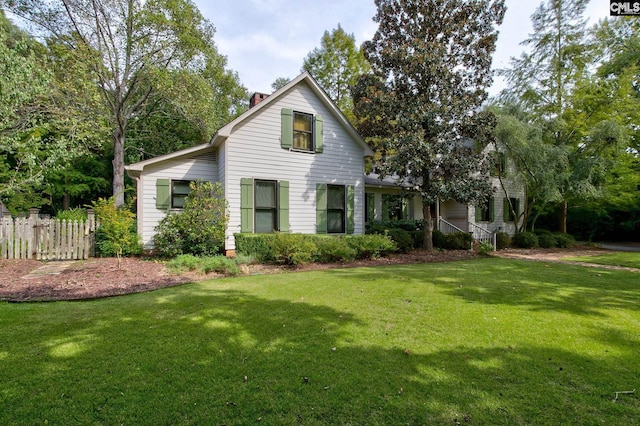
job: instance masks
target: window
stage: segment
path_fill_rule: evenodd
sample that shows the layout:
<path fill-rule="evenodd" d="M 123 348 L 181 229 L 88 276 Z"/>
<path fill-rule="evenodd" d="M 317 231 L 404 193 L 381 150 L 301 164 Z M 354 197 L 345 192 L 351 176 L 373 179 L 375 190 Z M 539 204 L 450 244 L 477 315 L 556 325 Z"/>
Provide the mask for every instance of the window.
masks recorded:
<path fill-rule="evenodd" d="M 355 231 L 355 187 L 352 185 L 329 185 L 325 183 L 316 183 L 316 232 L 320 234 L 333 233 L 342 233 L 353 234 Z"/>
<path fill-rule="evenodd" d="M 327 233 L 345 233 L 345 186 L 329 185 L 327 187 Z"/>
<path fill-rule="evenodd" d="M 503 202 L 504 212 L 504 222 L 515 222 L 520 213 L 519 198 L 504 198 Z M 515 215 L 511 208 L 512 205 L 515 211 Z"/>
<path fill-rule="evenodd" d="M 375 219 L 375 193 L 365 193 L 365 223 L 372 223 Z"/>
<path fill-rule="evenodd" d="M 184 208 L 185 203 L 185 199 L 191 191 L 190 186 L 190 181 L 186 180 L 173 180 L 171 183 L 171 209 L 180 209 Z"/>
<path fill-rule="evenodd" d="M 309 114 L 294 112 L 293 137 L 293 148 L 302 150 L 311 151 L 313 150 L 313 116 Z"/>
<path fill-rule="evenodd" d="M 402 196 L 398 195 L 384 194 L 382 197 L 382 212 L 383 220 L 399 220 L 406 219 L 406 212 L 404 207 L 406 204 Z"/>
<path fill-rule="evenodd" d="M 490 222 L 494 222 L 494 201 L 492 196 L 484 205 L 478 206 L 476 208 L 476 222 L 483 222 L 481 221 Z"/>
<path fill-rule="evenodd" d="M 262 180 L 255 180 L 252 178 L 241 178 L 241 199 L 240 203 L 241 223 L 240 231 L 243 233 L 273 233 L 274 231 L 285 232 L 289 232 L 289 181 Z"/>
<path fill-rule="evenodd" d="M 276 181 L 265 181 L 255 180 L 255 233 L 272 233 L 278 229 L 277 212 L 277 196 Z"/>
<path fill-rule="evenodd" d="M 307 152 L 323 153 L 323 119 L 321 115 L 294 111 L 290 109 L 281 109 L 281 146 L 283 149 Z"/>
<path fill-rule="evenodd" d="M 492 152 L 491 154 L 492 160 L 492 164 L 491 175 L 494 176 L 504 177 L 506 173 L 506 157 L 505 153 L 501 152 Z"/>

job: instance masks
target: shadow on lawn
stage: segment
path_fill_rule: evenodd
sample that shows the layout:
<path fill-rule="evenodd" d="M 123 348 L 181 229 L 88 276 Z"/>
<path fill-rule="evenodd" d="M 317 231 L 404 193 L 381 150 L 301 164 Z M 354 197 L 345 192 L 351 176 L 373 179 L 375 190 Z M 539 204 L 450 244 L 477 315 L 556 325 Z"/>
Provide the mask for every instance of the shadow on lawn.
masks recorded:
<path fill-rule="evenodd" d="M 409 265 L 362 269 L 355 273 L 348 270 L 333 270 L 327 272 L 338 276 L 346 274 L 364 282 L 393 279 L 401 282 L 410 280 L 438 286 L 451 295 L 473 303 L 523 306 L 535 311 L 551 311 L 590 316 L 601 316 L 603 310 L 615 308 L 636 310 L 640 309 L 640 286 L 637 274 L 633 273 L 553 263 L 543 264 L 536 262 L 494 258 L 470 261 L 464 261 L 442 264 Z"/>
<path fill-rule="evenodd" d="M 416 353 L 409 348 L 366 346 L 357 337 L 372 326 L 347 313 L 308 303 L 266 299 L 238 290 L 217 291 L 214 284 L 203 283 L 106 301 L 28 306 L 15 328 L 4 330 L 0 369 L 3 384 L 0 394 L 0 423 L 107 424 L 262 424 L 450 424 L 586 424 L 605 423 L 630 424 L 635 421 L 640 405 L 635 397 L 613 404 L 614 392 L 638 383 L 638 371 L 628 371 L 640 347 L 639 343 L 616 338 L 608 342 L 623 355 L 595 359 L 543 346 L 491 348 L 458 347 L 451 350 Z M 28 325 L 29 309 L 59 309 L 59 318 L 46 323 Z M 429 342 L 415 342 L 416 346 L 429 347 Z M 611 332 L 602 330 L 600 337 Z"/>

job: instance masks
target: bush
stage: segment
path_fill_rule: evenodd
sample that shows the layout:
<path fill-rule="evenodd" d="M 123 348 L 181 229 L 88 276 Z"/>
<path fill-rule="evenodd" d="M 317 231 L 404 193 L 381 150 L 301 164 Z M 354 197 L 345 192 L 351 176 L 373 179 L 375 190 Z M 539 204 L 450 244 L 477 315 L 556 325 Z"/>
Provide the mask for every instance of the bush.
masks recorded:
<path fill-rule="evenodd" d="M 142 246 L 136 230 L 135 214 L 131 211 L 129 206 L 116 207 L 114 196 L 107 199 L 100 198 L 92 203 L 94 209 L 96 213 L 96 220 L 100 222 L 96 230 L 96 246 L 98 254 L 105 256 L 115 256 L 119 258 L 122 256 L 140 254 L 142 250 Z"/>
<path fill-rule="evenodd" d="M 241 255 L 252 257 L 256 262 L 263 263 L 270 263 L 274 262 L 272 246 L 273 242 L 273 234 L 244 234 L 239 233 L 234 234 L 235 240 L 236 252 Z"/>
<path fill-rule="evenodd" d="M 160 256 L 167 257 L 173 257 L 183 254 L 190 254 L 204 256 L 210 256 L 220 253 L 223 249 L 228 217 L 226 213 L 227 205 L 226 201 L 223 197 L 223 190 L 220 184 L 198 180 L 190 184 L 191 191 L 185 199 L 185 204 L 182 212 L 168 215 L 162 219 L 156 229 L 156 234 L 154 238 L 154 245 Z"/>
<path fill-rule="evenodd" d="M 167 267 L 172 270 L 180 272 L 183 271 L 197 271 L 206 274 L 212 272 L 216 272 L 231 276 L 236 276 L 240 274 L 237 260 L 222 256 L 200 257 L 189 254 L 183 254 L 168 262 Z"/>
<path fill-rule="evenodd" d="M 569 234 L 565 233 L 557 233 L 555 235 L 557 242 L 557 246 L 563 248 L 571 248 L 575 244 L 575 240 L 573 236 Z"/>
<path fill-rule="evenodd" d="M 371 235 L 357 235 L 345 237 L 350 247 L 356 250 L 358 260 L 359 259 L 373 259 L 385 256 L 397 250 L 396 244 L 386 235 L 375 234 Z"/>
<path fill-rule="evenodd" d="M 70 221 L 86 221 L 88 216 L 86 209 L 80 207 L 76 207 L 68 210 L 61 210 L 56 213 L 56 219 Z"/>
<path fill-rule="evenodd" d="M 499 250 L 505 249 L 511 245 L 511 236 L 508 234 L 504 232 L 499 232 L 497 233 L 496 234 L 496 248 Z"/>
<path fill-rule="evenodd" d="M 339 237 L 320 237 L 314 239 L 317 250 L 314 260 L 322 263 L 337 262 L 346 262 L 354 260 L 358 254 L 354 248 L 350 247 L 345 238 Z"/>
<path fill-rule="evenodd" d="M 537 234 L 538 240 L 538 245 L 543 248 L 553 248 L 557 247 L 558 243 L 556 236 L 553 233 L 549 232 L 545 232 Z"/>
<path fill-rule="evenodd" d="M 317 248 L 313 241 L 305 235 L 301 234 L 274 234 L 272 247 L 274 260 L 278 263 L 295 266 L 303 265 L 312 261 L 313 255 L 317 252 Z"/>
<path fill-rule="evenodd" d="M 483 241 L 478 245 L 477 252 L 482 255 L 486 255 L 494 251 L 494 246 L 490 243 L 486 241 Z"/>
<path fill-rule="evenodd" d="M 387 231 L 387 235 L 393 240 L 396 245 L 400 253 L 407 253 L 414 249 L 414 241 L 412 237 L 409 232 L 401 228 L 392 228 Z"/>
<path fill-rule="evenodd" d="M 539 243 L 538 242 L 538 238 L 536 234 L 532 232 L 521 232 L 515 234 L 512 240 L 513 246 L 520 248 L 533 248 L 538 247 Z"/>
<path fill-rule="evenodd" d="M 434 248 L 439 248 L 449 250 L 469 250 L 473 242 L 473 237 L 470 233 L 462 232 L 458 232 L 451 234 L 445 234 L 438 230 L 434 230 L 432 239 Z"/>

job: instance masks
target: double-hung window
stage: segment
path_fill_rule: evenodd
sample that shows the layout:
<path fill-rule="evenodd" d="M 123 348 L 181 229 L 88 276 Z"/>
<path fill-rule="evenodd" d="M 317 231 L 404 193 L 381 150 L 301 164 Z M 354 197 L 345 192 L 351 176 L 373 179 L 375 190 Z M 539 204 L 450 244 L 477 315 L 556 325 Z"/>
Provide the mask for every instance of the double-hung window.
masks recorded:
<path fill-rule="evenodd" d="M 281 110 L 281 148 L 293 151 L 315 153 L 322 153 L 324 145 L 323 138 L 323 130 L 324 122 L 321 115 L 297 111 L 285 108 Z"/>
<path fill-rule="evenodd" d="M 293 112 L 293 148 L 298 150 L 313 151 L 313 115 L 299 112 Z"/>
<path fill-rule="evenodd" d="M 327 185 L 327 233 L 345 233 L 346 209 L 346 195 L 344 186 L 334 185 Z"/>
<path fill-rule="evenodd" d="M 271 181 L 255 180 L 255 233 L 271 233 L 278 229 L 277 204 L 277 181 Z"/>
<path fill-rule="evenodd" d="M 241 233 L 272 233 L 276 231 L 283 232 L 289 232 L 289 181 L 263 180 L 248 178 L 241 178 Z"/>
<path fill-rule="evenodd" d="M 185 204 L 185 199 L 191 191 L 190 186 L 190 181 L 184 180 L 173 180 L 171 183 L 171 209 L 180 209 L 184 208 Z"/>
<path fill-rule="evenodd" d="M 487 202 L 482 205 L 476 207 L 476 222 L 492 222 L 495 220 L 494 215 L 494 200 L 492 196 Z"/>

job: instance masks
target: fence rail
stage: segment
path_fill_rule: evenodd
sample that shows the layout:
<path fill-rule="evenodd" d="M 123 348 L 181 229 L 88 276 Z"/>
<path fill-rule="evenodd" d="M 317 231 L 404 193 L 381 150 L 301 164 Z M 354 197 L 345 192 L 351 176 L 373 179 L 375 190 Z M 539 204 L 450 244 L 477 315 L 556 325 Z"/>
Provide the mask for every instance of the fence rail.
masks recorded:
<path fill-rule="evenodd" d="M 96 224 L 94 215 L 91 210 L 86 221 L 69 221 L 56 219 L 40 218 L 37 209 L 31 209 L 29 217 L 23 218 L 0 217 L 0 259 L 30 259 L 35 258 L 39 260 L 63 260 L 86 259 L 95 254 L 95 234 Z"/>

